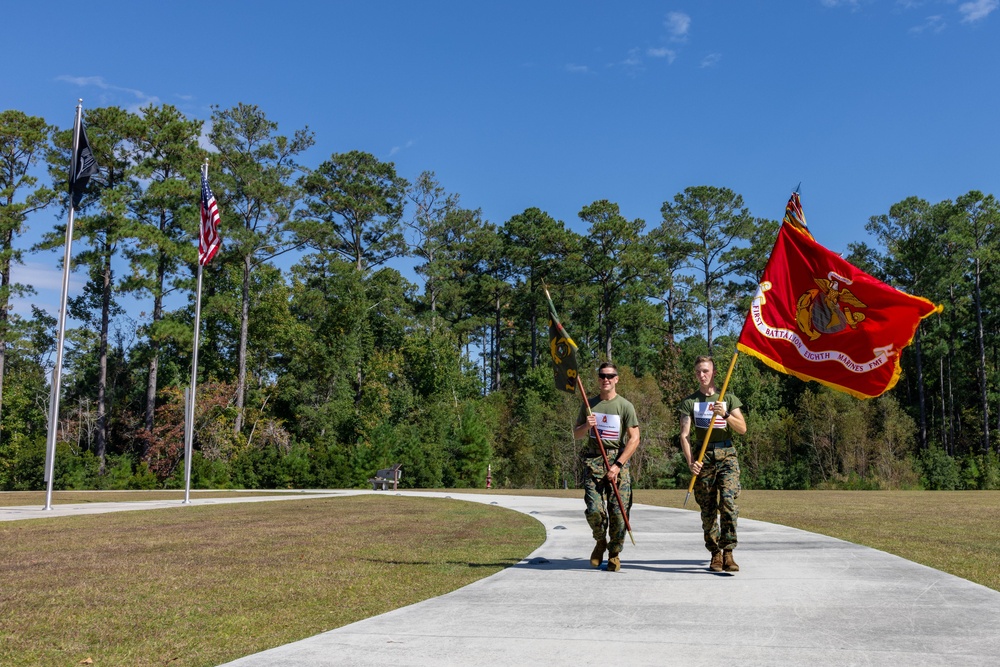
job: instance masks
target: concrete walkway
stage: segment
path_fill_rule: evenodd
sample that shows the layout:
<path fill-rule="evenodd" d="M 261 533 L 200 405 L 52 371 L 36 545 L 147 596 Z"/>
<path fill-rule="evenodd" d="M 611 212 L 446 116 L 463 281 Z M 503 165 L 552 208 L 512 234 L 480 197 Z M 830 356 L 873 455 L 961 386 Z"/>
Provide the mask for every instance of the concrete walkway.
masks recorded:
<path fill-rule="evenodd" d="M 627 541 L 620 573 L 591 569 L 588 560 L 593 543 L 580 499 L 448 493 L 397 492 L 402 495 L 457 499 L 498 505 L 534 516 L 546 526 L 547 541 L 518 565 L 448 594 L 226 664 L 241 667 L 364 665 L 577 665 L 1000 665 L 1000 592 L 869 548 L 786 527 L 744 519 L 740 521 L 740 548 L 735 552 L 742 571 L 734 575 L 709 573 L 697 511 L 636 505 L 631 516 L 637 547 Z M 45 512 L 37 508 L 0 508 L 0 520 L 132 509 L 178 506 L 177 501 L 59 506 Z M 193 499 L 194 504 L 258 501 L 266 499 Z M 335 496 L 366 492 L 340 491 L 321 494 Z"/>

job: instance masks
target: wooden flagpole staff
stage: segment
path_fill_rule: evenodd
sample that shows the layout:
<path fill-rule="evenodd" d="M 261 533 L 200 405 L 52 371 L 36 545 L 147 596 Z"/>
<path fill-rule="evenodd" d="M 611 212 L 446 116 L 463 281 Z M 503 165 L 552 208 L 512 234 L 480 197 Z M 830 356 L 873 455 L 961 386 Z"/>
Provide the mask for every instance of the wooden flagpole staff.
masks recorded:
<path fill-rule="evenodd" d="M 717 402 L 722 402 L 724 398 L 739 353 L 736 351 L 733 356 Z M 706 432 L 697 460 L 698 464 L 702 462 L 705 453 L 714 427 L 714 414 Z M 693 490 L 694 485 L 698 475 L 692 475 L 688 490 L 683 505 L 685 506 Z"/>
<path fill-rule="evenodd" d="M 609 479 L 611 485 L 621 512 L 631 541 L 634 547 L 636 545 L 629 521 L 627 510 L 628 508 L 624 507 L 617 484 Z M 610 464 L 598 429 L 595 424 L 593 431 L 597 441 L 605 467 L 606 472 L 610 472 Z M 577 374 L 577 382 L 586 407 L 588 416 L 592 414 L 586 392 L 581 379 Z"/>

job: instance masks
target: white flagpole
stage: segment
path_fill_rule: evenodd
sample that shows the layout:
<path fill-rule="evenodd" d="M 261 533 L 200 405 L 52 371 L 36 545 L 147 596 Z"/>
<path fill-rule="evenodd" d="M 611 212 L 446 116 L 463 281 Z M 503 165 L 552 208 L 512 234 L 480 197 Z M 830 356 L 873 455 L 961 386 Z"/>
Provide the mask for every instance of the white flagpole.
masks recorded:
<path fill-rule="evenodd" d="M 196 302 L 193 344 L 191 380 L 189 390 L 189 400 L 188 404 L 189 414 L 185 436 L 185 493 L 184 504 L 190 504 L 191 466 L 193 451 L 193 434 L 195 418 L 197 371 L 200 331 L 200 315 L 203 269 L 199 256 L 197 275 Z M 207 179 L 208 159 L 206 158 L 202 168 L 203 178 Z M 199 230 L 199 239 L 202 237 Z"/>
<path fill-rule="evenodd" d="M 185 477 L 185 496 L 182 504 L 190 504 L 190 485 L 191 463 L 193 436 L 193 426 L 191 388 L 190 386 L 185 388 L 184 395 L 184 443 Z"/>
<path fill-rule="evenodd" d="M 46 501 L 43 510 L 51 510 L 54 479 L 54 464 L 60 399 L 61 375 L 63 361 L 69 278 L 71 267 L 71 251 L 74 217 L 73 194 L 70 192 L 70 206 L 66 234 L 60 311 L 59 316 L 56 360 L 53 373 L 50 400 L 46 456 L 45 480 L 47 484 Z M 79 99 L 76 110 L 71 161 L 75 160 L 79 149 L 79 140 L 82 117 L 82 99 Z M 72 163 L 70 170 L 76 169 L 76 165 Z"/>

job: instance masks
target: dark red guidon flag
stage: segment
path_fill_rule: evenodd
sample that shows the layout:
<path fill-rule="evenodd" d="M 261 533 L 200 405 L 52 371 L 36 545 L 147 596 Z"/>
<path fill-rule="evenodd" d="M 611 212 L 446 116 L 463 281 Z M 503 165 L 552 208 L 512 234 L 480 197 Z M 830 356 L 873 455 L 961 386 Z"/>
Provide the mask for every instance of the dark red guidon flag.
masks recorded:
<path fill-rule="evenodd" d="M 900 354 L 913 338 L 920 320 L 943 309 L 928 300 L 901 292 L 862 271 L 789 224 L 783 224 L 739 338 L 737 349 L 761 360 L 772 368 L 807 381 L 813 380 L 860 398 L 877 397 L 897 384 L 901 372 Z"/>

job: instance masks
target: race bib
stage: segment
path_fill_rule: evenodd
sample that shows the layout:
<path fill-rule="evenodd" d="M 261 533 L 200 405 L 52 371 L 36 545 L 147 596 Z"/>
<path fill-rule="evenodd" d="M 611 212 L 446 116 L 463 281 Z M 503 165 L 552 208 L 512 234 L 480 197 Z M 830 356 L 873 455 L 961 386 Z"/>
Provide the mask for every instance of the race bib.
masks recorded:
<path fill-rule="evenodd" d="M 715 416 L 713 410 L 715 402 L 696 402 L 694 406 L 694 420 L 696 428 L 707 429 L 711 426 L 712 428 L 723 429 L 728 428 L 724 416 Z M 721 404 L 726 408 L 726 402 L 722 401 Z"/>
<path fill-rule="evenodd" d="M 593 412 L 597 420 L 597 428 L 602 441 L 608 441 L 617 443 L 621 435 L 621 417 L 618 415 Z"/>

